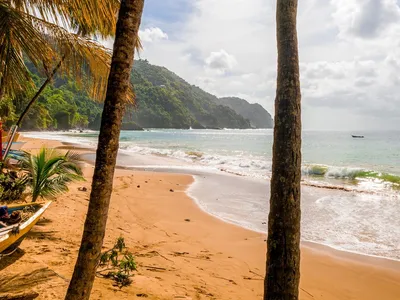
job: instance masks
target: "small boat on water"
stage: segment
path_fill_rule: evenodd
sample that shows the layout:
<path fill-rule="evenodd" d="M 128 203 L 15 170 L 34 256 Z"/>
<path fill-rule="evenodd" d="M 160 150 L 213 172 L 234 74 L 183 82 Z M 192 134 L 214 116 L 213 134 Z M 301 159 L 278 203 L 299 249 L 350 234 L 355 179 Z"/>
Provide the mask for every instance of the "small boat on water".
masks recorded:
<path fill-rule="evenodd" d="M 353 138 L 364 138 L 364 136 L 360 135 L 352 135 Z"/>
<path fill-rule="evenodd" d="M 6 209 L 8 214 L 10 218 L 14 215 L 21 215 L 22 212 L 29 211 L 31 212 L 25 220 L 21 218 L 17 223 L 9 225 L 10 224 L 0 224 L 0 260 L 1 256 L 10 254 L 14 252 L 25 238 L 27 234 L 39 220 L 40 218 L 51 203 L 50 201 L 46 203 L 39 203 L 19 204 L 6 206 L 2 206 L 1 209 Z M 14 214 L 18 211 L 21 214 Z"/>

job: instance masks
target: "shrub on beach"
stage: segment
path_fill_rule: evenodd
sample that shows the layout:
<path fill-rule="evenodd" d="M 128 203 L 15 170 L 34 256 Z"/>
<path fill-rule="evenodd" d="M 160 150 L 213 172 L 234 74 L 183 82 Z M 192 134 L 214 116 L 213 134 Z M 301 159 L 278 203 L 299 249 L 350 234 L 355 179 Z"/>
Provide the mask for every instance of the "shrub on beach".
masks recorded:
<path fill-rule="evenodd" d="M 112 248 L 102 253 L 100 258 L 100 262 L 97 270 L 96 275 L 100 277 L 112 279 L 117 286 L 121 287 L 129 285 L 133 281 L 129 278 L 132 277 L 132 272 L 137 270 L 137 265 L 134 257 L 132 253 L 126 250 L 125 242 L 123 237 L 119 237 L 116 242 Z"/>
<path fill-rule="evenodd" d="M 20 164 L 22 169 L 25 173 L 24 177 L 31 189 L 32 195 L 32 202 L 35 202 L 39 197 L 44 198 L 50 198 L 64 192 L 68 191 L 67 183 L 74 181 L 79 181 L 84 180 L 82 172 L 77 163 L 78 161 L 78 155 L 68 151 L 65 155 L 61 154 L 53 149 L 42 148 L 37 155 L 31 154 L 26 152 L 21 159 Z"/>
<path fill-rule="evenodd" d="M 18 172 L 11 170 L 5 170 L 5 169 L 0 172 L 0 201 L 4 202 L 8 202 L 17 200 L 21 199 L 22 196 L 27 186 L 27 182 L 26 177 L 22 176 L 23 177 L 19 176 Z"/>

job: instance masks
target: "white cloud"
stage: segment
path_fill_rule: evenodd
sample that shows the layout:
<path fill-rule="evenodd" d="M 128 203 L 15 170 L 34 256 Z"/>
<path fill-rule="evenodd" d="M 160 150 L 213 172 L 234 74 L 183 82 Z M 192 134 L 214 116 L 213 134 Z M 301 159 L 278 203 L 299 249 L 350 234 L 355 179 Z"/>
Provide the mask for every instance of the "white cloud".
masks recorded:
<path fill-rule="evenodd" d="M 397 128 L 400 120 L 400 10 L 397 0 L 299 0 L 298 27 L 304 128 L 333 129 L 372 128 Z M 205 90 L 218 96 L 240 96 L 252 102 L 259 102 L 272 113 L 276 88 L 276 60 L 275 7 L 276 1 L 252 0 L 191 0 L 195 8 L 174 27 L 168 22 L 156 24 L 162 28 L 168 29 L 169 37 L 163 37 L 164 32 L 159 29 L 158 34 L 152 35 L 150 28 L 144 29 L 155 43 L 146 43 L 146 49 L 140 54 L 152 63 L 165 66 L 192 84 L 198 85 Z"/>
<path fill-rule="evenodd" d="M 150 27 L 139 31 L 139 34 L 141 41 L 150 43 L 165 39 L 168 39 L 168 35 L 159 28 L 157 27 Z"/>
<path fill-rule="evenodd" d="M 233 70 L 233 68 L 237 65 L 237 61 L 235 57 L 232 55 L 228 54 L 225 50 L 221 49 L 220 51 L 215 52 L 211 52 L 209 56 L 205 59 L 205 63 L 208 69 L 214 70 L 219 74 L 224 74 L 229 71 Z"/>
<path fill-rule="evenodd" d="M 331 0 L 331 3 L 336 7 L 336 11 L 332 14 L 337 23 L 341 32 L 342 36 L 349 35 L 352 37 L 367 38 L 374 38 L 379 37 L 381 33 L 392 25 L 400 20 L 400 9 L 397 4 L 396 0 Z"/>

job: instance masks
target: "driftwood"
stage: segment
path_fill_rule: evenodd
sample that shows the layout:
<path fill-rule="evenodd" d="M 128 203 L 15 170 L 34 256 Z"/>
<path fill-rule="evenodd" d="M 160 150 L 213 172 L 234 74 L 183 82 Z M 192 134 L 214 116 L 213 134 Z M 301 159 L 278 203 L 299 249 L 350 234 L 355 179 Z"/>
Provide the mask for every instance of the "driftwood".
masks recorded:
<path fill-rule="evenodd" d="M 37 298 L 40 295 L 36 292 L 32 291 L 27 291 L 29 292 L 16 293 L 14 294 L 10 293 L 4 294 L 0 294 L 0 300 L 29 300 Z"/>

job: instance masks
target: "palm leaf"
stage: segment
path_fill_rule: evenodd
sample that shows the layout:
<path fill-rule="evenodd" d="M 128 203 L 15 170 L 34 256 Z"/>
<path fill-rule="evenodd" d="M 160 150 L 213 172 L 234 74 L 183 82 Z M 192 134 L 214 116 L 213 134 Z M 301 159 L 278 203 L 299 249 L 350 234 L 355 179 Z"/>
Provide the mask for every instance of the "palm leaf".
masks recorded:
<path fill-rule="evenodd" d="M 31 186 L 32 192 L 32 197 L 34 202 L 39 197 L 54 197 L 60 193 L 68 191 L 67 183 L 74 181 L 85 180 L 82 176 L 82 172 L 75 162 L 76 155 L 69 152 L 63 155 L 52 149 L 43 148 L 35 156 L 25 152 L 21 161 L 21 167 L 26 173 L 26 177 Z"/>
<path fill-rule="evenodd" d="M 84 33 L 88 35 L 97 34 L 104 38 L 115 34 L 116 20 L 117 12 L 121 1 L 115 0 L 12 0 L 11 2 L 16 9 L 24 11 L 31 14 L 35 13 L 40 18 L 68 28 L 76 29 L 78 28 Z"/>
<path fill-rule="evenodd" d="M 58 9 L 72 9 L 78 3 L 85 2 L 84 7 L 93 8 L 93 0 L 85 1 L 74 1 L 70 0 L 56 1 L 35 0 L 27 1 L 11 1 L 15 4 L 11 6 L 7 1 L 0 0 L 0 96 L 4 93 L 13 96 L 24 89 L 33 87 L 33 82 L 23 60 L 23 54 L 40 70 L 48 71 L 53 68 L 50 62 L 62 60 L 61 71 L 62 76 L 74 77 L 80 85 L 89 91 L 90 96 L 96 100 L 101 101 L 105 98 L 111 54 L 109 51 L 93 40 L 68 31 L 55 22 Z M 99 6 L 94 15 L 93 25 L 80 23 L 70 16 L 70 21 L 81 27 L 89 26 L 84 31 L 91 32 L 90 26 L 94 26 L 95 22 L 100 22 L 97 26 L 112 26 L 110 25 L 101 25 L 100 18 L 95 15 L 100 12 L 106 13 L 117 9 L 118 0 L 108 0 L 106 6 L 100 4 L 104 1 L 95 1 Z M 127 98 L 127 102 L 134 103 L 134 94 L 132 89 Z M 136 46 L 137 50 L 141 49 L 141 44 L 138 37 Z M 106 20 L 116 20 L 108 14 Z M 52 16 L 53 22 L 46 20 Z"/>
<path fill-rule="evenodd" d="M 37 67 L 43 62 L 49 63 L 52 57 L 53 50 L 43 36 L 22 14 L 6 5 L 0 0 L 0 88 L 1 92 L 14 96 L 16 91 L 20 91 L 29 86 L 33 87 L 33 83 L 30 77 L 23 60 L 23 55 L 26 55 L 31 62 Z"/>

